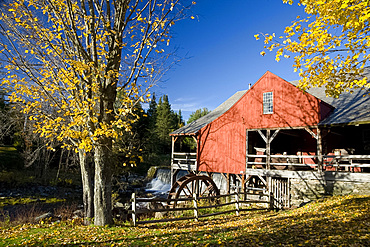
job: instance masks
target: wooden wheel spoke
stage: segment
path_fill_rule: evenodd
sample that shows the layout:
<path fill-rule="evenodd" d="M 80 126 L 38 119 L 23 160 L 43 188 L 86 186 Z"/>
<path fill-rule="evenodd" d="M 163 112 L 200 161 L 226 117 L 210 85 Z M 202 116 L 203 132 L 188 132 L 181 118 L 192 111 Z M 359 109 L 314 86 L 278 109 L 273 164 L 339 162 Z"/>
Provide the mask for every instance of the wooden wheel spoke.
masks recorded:
<path fill-rule="evenodd" d="M 211 184 L 209 185 L 208 185 L 206 189 L 201 193 L 201 197 L 202 196 L 207 192 L 211 192 L 213 187 Z"/>
<path fill-rule="evenodd" d="M 185 195 L 187 197 L 192 197 L 195 192 L 199 197 L 208 196 L 220 195 L 219 190 L 214 182 L 210 177 L 203 175 L 190 175 L 188 174 L 177 181 L 172 188 L 171 192 L 168 197 L 170 199 L 177 199 L 181 197 L 181 195 Z M 177 203 L 176 200 L 173 204 L 173 207 L 176 207 Z"/>
<path fill-rule="evenodd" d="M 188 184 L 183 188 L 186 189 L 189 193 L 190 194 L 186 194 L 185 190 L 183 190 L 186 196 L 191 197 L 192 195 L 191 189 L 189 189 Z"/>

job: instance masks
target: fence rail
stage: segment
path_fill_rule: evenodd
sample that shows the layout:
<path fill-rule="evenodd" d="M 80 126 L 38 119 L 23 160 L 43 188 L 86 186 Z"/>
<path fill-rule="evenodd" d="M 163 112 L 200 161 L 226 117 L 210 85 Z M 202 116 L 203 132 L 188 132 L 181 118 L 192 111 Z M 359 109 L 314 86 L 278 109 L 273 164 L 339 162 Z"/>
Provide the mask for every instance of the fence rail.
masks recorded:
<path fill-rule="evenodd" d="M 132 194 L 131 202 L 132 207 L 129 212 L 132 214 L 132 222 L 135 227 L 139 224 L 154 223 L 178 221 L 203 218 L 235 212 L 238 216 L 240 212 L 245 211 L 262 210 L 259 208 L 246 208 L 245 205 L 256 204 L 266 204 L 269 206 L 261 209 L 272 209 L 274 206 L 274 200 L 273 195 L 266 190 L 259 189 L 252 192 L 239 192 L 209 197 L 199 197 L 195 194 L 190 198 L 165 199 L 153 198 L 154 199 L 146 198 L 137 198 L 135 193 Z M 137 217 L 141 214 L 145 214 L 159 212 L 173 212 L 176 211 L 193 211 L 192 216 L 172 218 L 167 218 L 152 220 L 145 220 L 139 221 Z M 150 203 L 165 203 L 168 205 L 164 208 L 152 209 L 146 209 L 138 208 L 136 204 L 145 202 Z M 219 211 L 218 212 L 201 214 L 199 210 L 204 209 L 219 208 L 234 204 L 234 209 Z M 228 198 L 232 199 L 223 203 L 216 203 L 209 205 L 200 205 L 201 200 L 217 200 L 223 198 Z M 192 202 L 192 207 L 179 207 L 178 203 L 176 207 L 171 207 L 171 203 L 176 201 L 177 202 Z M 258 196 L 260 199 L 250 198 L 248 199 L 248 195 Z M 252 191 L 251 187 L 248 191 Z M 260 198 L 265 198 L 264 200 Z"/>
<path fill-rule="evenodd" d="M 172 155 L 172 169 L 176 169 L 187 170 L 195 171 L 197 166 L 197 154 L 195 153 L 185 153 L 173 152 Z"/>
<path fill-rule="evenodd" d="M 331 169 L 340 170 L 340 168 L 344 168 L 345 171 L 361 171 L 355 168 L 370 168 L 370 155 L 322 155 L 324 169 L 330 170 Z M 308 167 L 317 169 L 318 167 L 317 161 L 320 156 L 314 155 L 270 155 L 270 165 L 278 168 L 283 166 L 290 167 Z M 267 155 L 263 154 L 248 154 L 247 157 L 249 159 L 247 163 L 248 166 L 253 166 L 257 168 L 261 168 L 262 166 L 266 165 L 266 161 Z"/>

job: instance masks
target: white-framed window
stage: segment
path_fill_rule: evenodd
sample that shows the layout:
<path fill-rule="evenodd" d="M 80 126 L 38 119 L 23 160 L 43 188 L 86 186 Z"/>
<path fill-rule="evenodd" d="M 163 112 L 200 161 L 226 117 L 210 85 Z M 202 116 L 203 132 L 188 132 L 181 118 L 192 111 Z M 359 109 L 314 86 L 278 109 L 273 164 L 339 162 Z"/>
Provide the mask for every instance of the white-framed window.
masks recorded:
<path fill-rule="evenodd" d="M 266 92 L 264 93 L 263 94 L 263 114 L 273 114 L 273 92 Z"/>

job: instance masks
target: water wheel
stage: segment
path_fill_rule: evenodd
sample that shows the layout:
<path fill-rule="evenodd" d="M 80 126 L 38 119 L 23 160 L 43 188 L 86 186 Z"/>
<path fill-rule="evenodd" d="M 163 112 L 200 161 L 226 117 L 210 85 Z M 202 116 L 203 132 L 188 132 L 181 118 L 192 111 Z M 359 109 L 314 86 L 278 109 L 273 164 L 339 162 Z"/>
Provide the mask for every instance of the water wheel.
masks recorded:
<path fill-rule="evenodd" d="M 209 176 L 201 175 L 196 175 L 192 173 L 189 173 L 176 181 L 169 192 L 168 199 L 188 198 L 193 197 L 194 192 L 198 197 L 203 197 L 220 195 L 220 192 L 215 183 Z M 176 201 L 175 201 L 171 203 L 175 208 L 177 203 Z"/>

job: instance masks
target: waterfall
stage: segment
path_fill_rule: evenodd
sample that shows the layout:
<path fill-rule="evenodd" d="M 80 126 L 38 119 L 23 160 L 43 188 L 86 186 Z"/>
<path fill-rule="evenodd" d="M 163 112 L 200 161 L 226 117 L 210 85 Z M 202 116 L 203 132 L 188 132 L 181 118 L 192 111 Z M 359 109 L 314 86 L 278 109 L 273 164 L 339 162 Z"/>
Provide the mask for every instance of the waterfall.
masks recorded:
<path fill-rule="evenodd" d="M 152 181 L 147 184 L 146 189 L 147 192 L 150 192 L 158 196 L 162 196 L 167 195 L 169 191 L 171 188 L 171 169 L 167 168 L 158 168 L 155 173 L 155 177 L 152 180 Z M 176 180 L 190 172 L 182 170 L 180 171 L 179 171 L 176 177 Z"/>
<path fill-rule="evenodd" d="M 171 169 L 160 168 L 158 169 L 157 169 L 155 178 L 150 182 L 148 183 L 146 191 L 151 192 L 154 194 L 160 195 L 167 194 L 168 192 L 171 188 Z"/>
<path fill-rule="evenodd" d="M 156 178 L 166 184 L 170 184 L 171 182 L 171 169 L 159 168 L 156 173 Z"/>
<path fill-rule="evenodd" d="M 212 177 L 212 178 L 216 185 L 219 189 L 221 193 L 226 193 L 227 189 L 227 182 L 225 178 L 219 173 L 214 173 Z"/>

